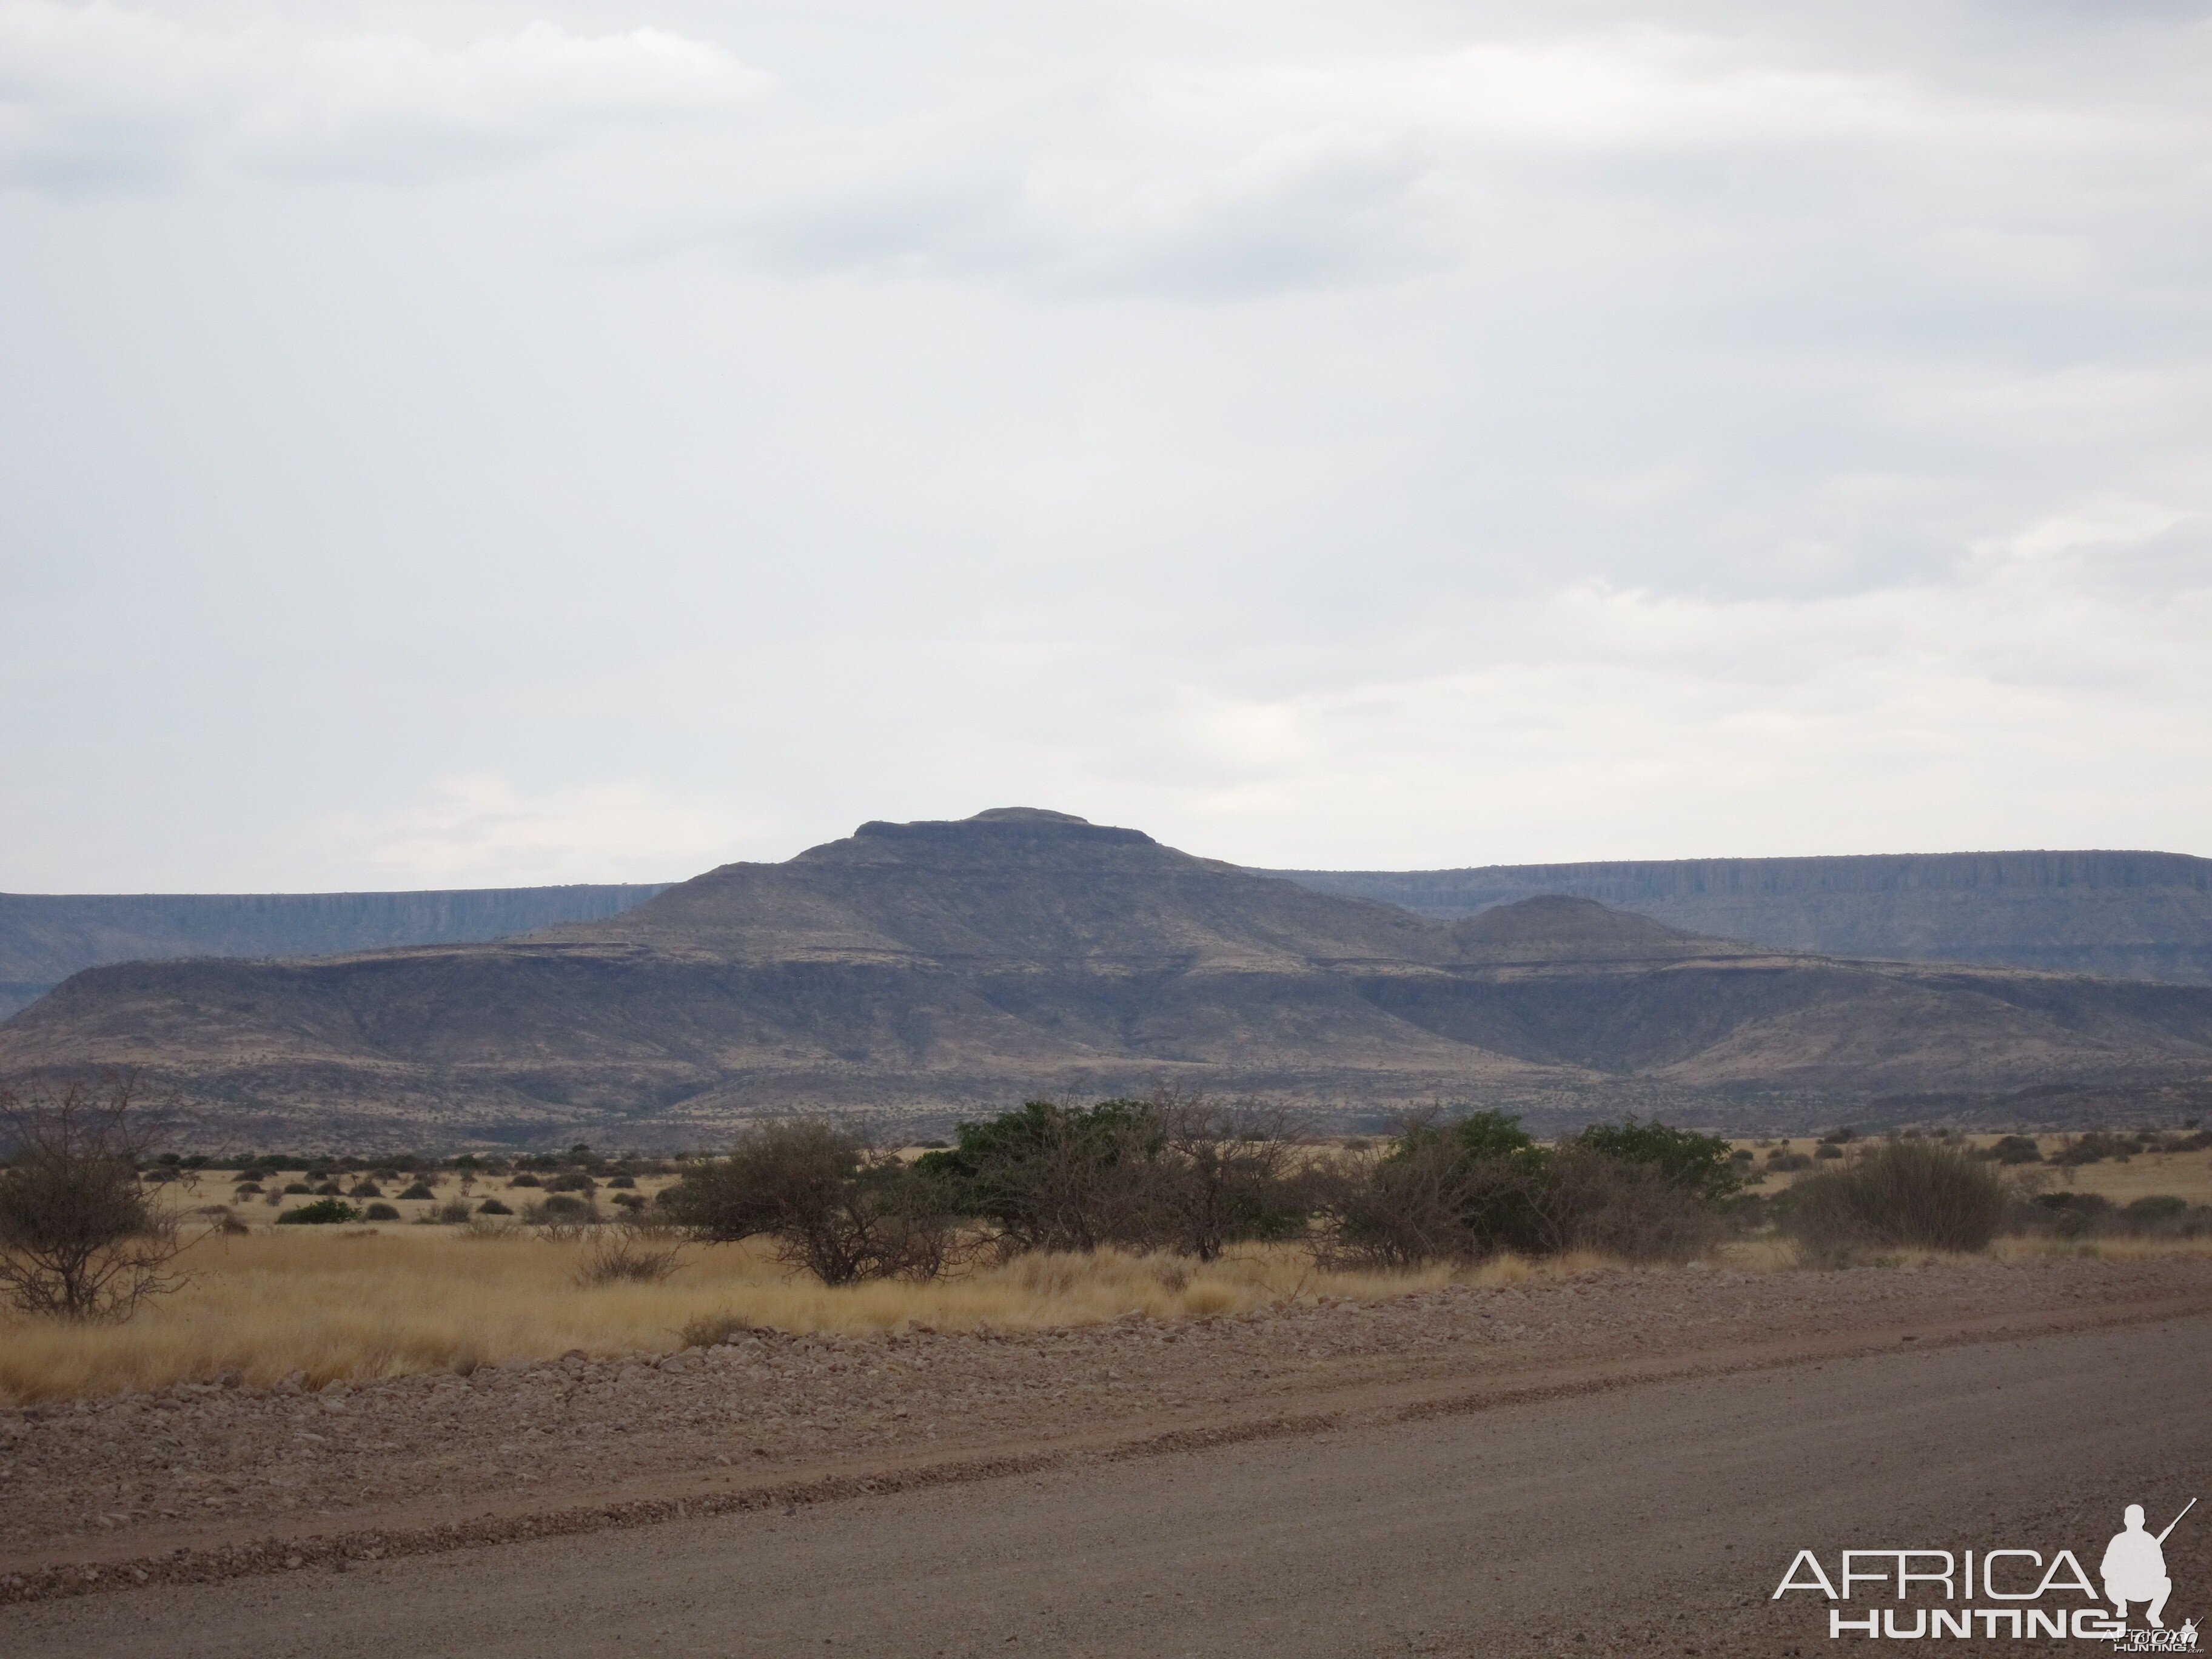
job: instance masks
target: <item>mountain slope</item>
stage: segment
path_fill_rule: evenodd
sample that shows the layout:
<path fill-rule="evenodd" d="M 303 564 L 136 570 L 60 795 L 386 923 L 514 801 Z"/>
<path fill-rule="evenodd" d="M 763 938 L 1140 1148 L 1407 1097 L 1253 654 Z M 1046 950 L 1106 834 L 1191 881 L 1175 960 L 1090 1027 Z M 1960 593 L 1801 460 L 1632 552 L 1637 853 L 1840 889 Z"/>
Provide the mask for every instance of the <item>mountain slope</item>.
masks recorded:
<path fill-rule="evenodd" d="M 745 1112 L 825 1105 L 913 1120 L 1001 1107 L 1040 1091 L 1120 1091 L 1164 1081 L 1376 1109 L 1444 1098 L 1498 1100 L 1566 1113 L 1758 1090 L 1852 1099 L 1877 1091 L 1981 1090 L 2142 1078 L 2212 1078 L 2212 990 L 1824 959 L 1695 935 L 1580 899 L 1539 897 L 1449 923 L 1249 873 L 1063 815 L 1010 808 L 953 823 L 874 824 L 781 864 L 723 866 L 623 913 L 495 943 L 428 946 L 292 961 L 143 963 L 88 970 L 0 1029 L 0 1077 L 122 1063 L 141 1066 L 240 1119 L 343 1133 L 447 1140 L 488 1134 L 704 1139 Z"/>

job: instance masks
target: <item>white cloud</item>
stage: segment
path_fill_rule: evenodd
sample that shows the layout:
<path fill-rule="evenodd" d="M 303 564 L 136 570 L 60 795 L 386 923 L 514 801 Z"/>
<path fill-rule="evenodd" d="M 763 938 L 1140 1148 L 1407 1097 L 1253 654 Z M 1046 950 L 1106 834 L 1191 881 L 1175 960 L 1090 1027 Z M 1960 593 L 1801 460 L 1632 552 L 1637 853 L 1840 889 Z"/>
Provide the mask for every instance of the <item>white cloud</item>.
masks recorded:
<path fill-rule="evenodd" d="M 2203 711 L 2212 708 L 2212 580 L 2201 573 L 2194 591 L 2152 596 L 2106 585 L 2086 546 L 2068 568 L 2032 552 L 1977 563 L 1952 580 L 1834 598 L 1719 601 L 1579 586 L 1517 608 L 1473 664 L 1410 678 L 1378 672 L 1341 685 L 1276 697 L 1193 685 L 1180 716 L 1194 774 L 1158 810 L 1205 851 L 1233 845 L 1249 862 L 1348 862 L 1363 845 L 1382 867 L 1595 858 L 2144 843 L 2201 848 L 2202 779 L 2176 757 L 2202 753 Z M 1097 756 L 1101 789 L 1159 789 L 1157 762 L 1125 772 L 1108 749 Z M 2050 527 L 2034 526 L 2021 540 L 2045 546 Z"/>
<path fill-rule="evenodd" d="M 1152 292 L 1215 299 L 1468 264 L 1550 264 L 1589 256 L 1608 219 L 1636 235 L 1636 215 L 1689 211 L 1669 231 L 1741 264 L 1755 228 L 1759 261 L 1830 256 L 1836 223 L 1813 204 L 1842 196 L 1896 235 L 1944 234 L 1946 263 L 2083 259 L 2079 240 L 2048 234 L 2056 206 L 2080 212 L 2117 191 L 2137 209 L 2153 159 L 2212 136 L 2212 120 L 2185 104 L 2089 106 L 1877 65 L 1802 65 L 1771 43 L 1626 22 L 1541 40 L 1228 62 L 1107 62 L 1027 99 L 1002 94 L 868 125 L 817 125 L 778 149 L 776 177 L 740 187 L 730 234 L 781 268 L 901 275 L 1001 272 L 1059 293 Z"/>
<path fill-rule="evenodd" d="M 0 430 L 0 886 L 285 886 L 666 876 L 732 856 L 781 856 L 865 819 L 1054 805 L 1252 862 L 1364 864 L 2098 841 L 2212 851 L 2210 357 L 2204 351 L 2212 27 L 2158 6 L 1777 8 L 1729 0 L 1312 3 L 1001 8 L 989 0 L 863 0 L 835 9 L 642 0 L 615 23 L 581 0 L 385 0 L 342 12 L 245 0 L 0 0 L 0 170 L 38 188 L 1 191 Z"/>
<path fill-rule="evenodd" d="M 740 106 L 764 89 L 769 78 L 719 46 L 648 27 L 598 37 L 569 32 L 540 19 L 511 33 L 447 41 L 403 33 L 317 33 L 276 17 L 227 32 L 187 27 L 161 13 L 97 0 L 0 0 L 0 176 L 57 191 L 149 182 L 215 162 L 306 178 L 427 179 L 543 151 L 601 128 L 709 115 Z"/>
<path fill-rule="evenodd" d="M 681 878 L 729 860 L 742 819 L 646 784 L 612 782 L 526 792 L 498 772 L 441 779 L 417 805 L 364 819 L 330 821 L 319 831 L 329 858 L 375 872 L 382 884 L 428 888 Z"/>

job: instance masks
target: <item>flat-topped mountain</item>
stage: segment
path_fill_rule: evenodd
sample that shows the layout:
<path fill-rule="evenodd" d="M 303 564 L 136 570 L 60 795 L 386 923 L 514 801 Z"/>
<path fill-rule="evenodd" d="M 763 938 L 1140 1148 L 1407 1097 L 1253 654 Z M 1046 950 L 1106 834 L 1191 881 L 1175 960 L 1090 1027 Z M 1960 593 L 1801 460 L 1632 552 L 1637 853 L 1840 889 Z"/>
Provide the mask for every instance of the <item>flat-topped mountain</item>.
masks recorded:
<path fill-rule="evenodd" d="M 1693 932 L 1829 956 L 1965 963 L 2212 984 L 2212 860 L 2148 852 L 2024 852 L 1501 866 L 1425 872 L 1271 872 L 1320 891 L 1377 900 L 1449 921 L 1538 895 L 1582 896 Z M 486 941 L 619 913 L 664 890 L 667 883 L 406 892 L 204 895 L 0 895 L 0 1019 L 27 1006 L 86 967 L 174 957 L 325 955 L 410 945 Z"/>
<path fill-rule="evenodd" d="M 383 1131 L 409 1141 L 575 1133 L 604 1140 L 707 1140 L 746 1113 L 823 1107 L 939 1121 L 1047 1091 L 1124 1091 L 1164 1081 L 1373 1111 L 1439 1099 L 1498 1102 L 1583 1116 L 1636 1103 L 1706 1102 L 1711 1121 L 1748 1094 L 1790 1094 L 1810 1112 L 1881 1091 L 1978 1091 L 2097 1082 L 2212 1079 L 2212 989 L 1824 958 L 1700 936 L 1578 898 L 1542 896 L 1449 922 L 1246 872 L 1060 813 L 1006 808 L 955 823 L 875 823 L 782 863 L 723 866 L 618 914 L 494 943 L 443 945 L 272 962 L 187 960 L 90 969 L 0 1028 L 0 1077 L 133 1065 L 260 1133 L 295 1142 Z"/>

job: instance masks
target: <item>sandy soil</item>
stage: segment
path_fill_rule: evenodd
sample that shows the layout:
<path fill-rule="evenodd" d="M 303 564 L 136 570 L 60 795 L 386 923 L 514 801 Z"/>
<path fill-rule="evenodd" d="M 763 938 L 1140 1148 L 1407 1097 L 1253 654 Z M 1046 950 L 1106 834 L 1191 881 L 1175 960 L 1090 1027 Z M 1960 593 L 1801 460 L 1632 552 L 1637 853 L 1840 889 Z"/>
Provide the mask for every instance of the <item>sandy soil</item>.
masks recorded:
<path fill-rule="evenodd" d="M 921 1332 L 866 1339 L 752 1337 L 659 1362 L 568 1360 L 307 1392 L 191 1385 L 158 1394 L 0 1413 L 0 1601 L 85 1589 L 84 1567 L 165 1579 L 264 1570 L 286 1559 L 438 1549 L 486 1539 L 659 1520 L 677 1503 L 736 1508 L 775 1494 L 908 1486 L 1159 1441 L 1183 1444 L 1608 1386 L 1628 1379 L 1719 1372 L 1914 1340 L 1929 1346 L 2212 1306 L 2212 1261 L 2203 1259 L 1971 1262 L 1838 1273 L 1620 1272 L 1498 1288 L 1459 1287 L 1379 1303 L 1306 1305 L 1174 1326 L 1146 1322 L 1001 1337 Z"/>
<path fill-rule="evenodd" d="M 1797 1548 L 1893 1547 L 2072 1549 L 2093 1565 L 2126 1501 L 2170 1516 L 2212 1470 L 2212 1415 L 2193 1407 L 2212 1365 L 2212 1316 L 1950 1346 L 1895 1342 L 1875 1352 L 1232 1444 L 609 1531 L 204 1583 L 162 1585 L 0 1608 L 0 1648 L 15 1659 L 211 1659 L 349 1655 L 368 1642 L 494 1659 L 620 1652 L 644 1656 L 863 1654 L 893 1659 L 1048 1655 L 1058 1659 L 1339 1659 L 1339 1656 L 1706 1656 L 1758 1659 L 1836 1651 L 1820 1598 L 1771 1599 Z M 2212 1525 L 2184 1528 L 2168 1547 L 2176 1620 L 2212 1607 Z M 1951 1652 L 2081 1650 L 2082 1643 L 1944 1641 Z"/>

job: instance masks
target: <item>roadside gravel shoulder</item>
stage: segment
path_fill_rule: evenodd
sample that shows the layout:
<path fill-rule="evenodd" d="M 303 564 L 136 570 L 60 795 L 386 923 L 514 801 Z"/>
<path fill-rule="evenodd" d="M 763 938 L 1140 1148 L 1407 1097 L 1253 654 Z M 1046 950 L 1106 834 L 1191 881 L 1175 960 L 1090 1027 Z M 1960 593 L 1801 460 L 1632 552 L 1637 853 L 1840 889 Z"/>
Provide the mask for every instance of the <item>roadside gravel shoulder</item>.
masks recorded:
<path fill-rule="evenodd" d="M 2174 1257 L 2133 1261 L 1969 1262 L 1818 1273 L 1617 1270 L 1500 1287 L 1454 1287 L 1381 1301 L 1297 1304 L 1236 1316 L 1164 1325 L 1146 1319 L 1023 1334 L 906 1332 L 846 1339 L 753 1332 L 713 1349 L 605 1361 L 580 1353 L 516 1367 L 268 1392 L 196 1383 L 146 1395 L 0 1412 L 0 1582 L 52 1562 L 123 1559 L 216 1538 L 284 1538 L 581 1504 L 683 1478 L 725 1474 L 757 1480 L 897 1460 L 956 1459 L 1068 1434 L 1285 1414 L 1331 1391 L 1443 1383 L 1494 1384 L 1570 1366 L 1644 1365 L 1761 1344 L 2014 1318 L 2027 1322 L 2212 1296 L 2212 1261 Z"/>

